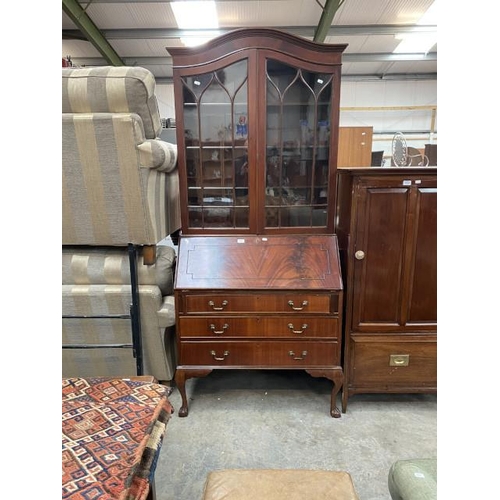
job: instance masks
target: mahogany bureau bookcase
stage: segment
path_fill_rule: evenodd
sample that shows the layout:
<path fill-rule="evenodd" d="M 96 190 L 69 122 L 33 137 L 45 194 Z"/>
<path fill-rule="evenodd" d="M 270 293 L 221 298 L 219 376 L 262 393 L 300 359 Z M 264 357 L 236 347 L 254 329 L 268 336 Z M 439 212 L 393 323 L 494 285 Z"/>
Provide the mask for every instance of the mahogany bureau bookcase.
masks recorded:
<path fill-rule="evenodd" d="M 188 407 L 185 383 L 188 378 L 208 375 L 213 369 L 303 369 L 315 377 L 326 377 L 333 382 L 329 413 L 334 417 L 341 417 L 335 401 L 343 382 L 343 371 L 341 365 L 343 290 L 337 241 L 334 230 L 341 60 L 346 45 L 319 44 L 273 29 L 242 29 L 228 33 L 198 48 L 172 48 L 179 172 L 182 213 L 182 229 L 179 241 L 175 288 L 177 324 L 178 362 L 175 379 L 183 401 L 178 416 L 188 416 Z"/>
<path fill-rule="evenodd" d="M 359 393 L 435 393 L 437 389 L 437 168 L 425 167 L 399 167 L 373 168 L 338 168 L 337 218 L 336 231 L 338 237 L 345 289 L 344 342 L 344 383 L 342 393 L 342 411 L 346 411 L 349 396 Z"/>

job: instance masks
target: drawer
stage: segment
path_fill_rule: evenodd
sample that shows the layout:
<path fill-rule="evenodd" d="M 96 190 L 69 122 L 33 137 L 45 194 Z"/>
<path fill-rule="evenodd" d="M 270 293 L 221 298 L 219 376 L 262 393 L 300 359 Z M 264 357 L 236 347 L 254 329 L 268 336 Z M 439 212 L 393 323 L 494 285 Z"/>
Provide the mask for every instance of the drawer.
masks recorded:
<path fill-rule="evenodd" d="M 437 381 L 437 345 L 435 336 L 416 338 L 397 337 L 397 339 L 386 338 L 374 341 L 373 337 L 357 337 L 351 337 L 351 343 L 349 375 L 349 386 L 368 388 L 372 387 L 381 390 L 436 387 Z"/>
<path fill-rule="evenodd" d="M 332 317 L 304 316 L 295 316 L 291 315 L 278 317 L 268 316 L 260 316 L 244 317 L 238 316 L 180 317 L 178 321 L 178 331 L 182 339 L 189 337 L 215 337 L 219 338 L 236 337 L 257 337 L 320 338 L 327 338 L 333 340 L 337 340 L 339 328 L 337 319 Z"/>
<path fill-rule="evenodd" d="M 339 298 L 337 294 L 307 294 L 289 293 L 267 294 L 263 293 L 247 294 L 218 293 L 192 294 L 178 294 L 179 300 L 179 312 L 187 314 L 226 313 L 250 313 L 254 312 L 265 313 L 279 313 L 306 314 L 311 313 L 338 314 L 339 306 Z"/>
<path fill-rule="evenodd" d="M 245 341 L 197 342 L 181 341 L 180 346 L 180 365 L 211 366 L 225 366 L 274 367 L 302 368 L 324 366 L 335 366 L 340 364 L 339 347 L 338 342 L 276 341 Z"/>

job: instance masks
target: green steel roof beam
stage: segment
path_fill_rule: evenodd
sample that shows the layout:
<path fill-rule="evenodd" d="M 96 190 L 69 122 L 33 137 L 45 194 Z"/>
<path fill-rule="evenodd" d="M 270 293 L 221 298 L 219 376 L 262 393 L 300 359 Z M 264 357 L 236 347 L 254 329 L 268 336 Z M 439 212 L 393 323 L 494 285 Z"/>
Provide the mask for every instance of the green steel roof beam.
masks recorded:
<path fill-rule="evenodd" d="M 88 40 L 102 55 L 110 65 L 117 66 L 124 66 L 124 63 L 91 19 L 80 5 L 77 0 L 62 0 L 62 6 L 64 11 L 78 27 Z"/>
<path fill-rule="evenodd" d="M 335 14 L 344 2 L 346 0 L 326 0 L 321 17 L 315 32 L 313 40 L 317 42 L 323 43 L 325 39 L 331 26 L 331 24 Z"/>

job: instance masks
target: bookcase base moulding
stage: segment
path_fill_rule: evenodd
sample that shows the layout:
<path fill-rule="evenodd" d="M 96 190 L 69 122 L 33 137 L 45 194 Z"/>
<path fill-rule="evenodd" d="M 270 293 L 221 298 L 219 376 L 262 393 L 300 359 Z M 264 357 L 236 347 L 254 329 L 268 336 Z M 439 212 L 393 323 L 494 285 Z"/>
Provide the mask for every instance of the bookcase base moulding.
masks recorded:
<path fill-rule="evenodd" d="M 339 268 L 336 236 L 274 236 L 233 236 L 187 237 L 181 235 L 176 280 L 176 301 L 179 364 L 176 371 L 175 381 L 182 398 L 181 417 L 189 415 L 185 384 L 188 378 L 205 376 L 215 369 L 303 369 L 313 377 L 325 377 L 333 382 L 330 405 L 331 417 L 340 417 L 341 413 L 335 403 L 343 382 L 341 359 L 342 286 Z"/>

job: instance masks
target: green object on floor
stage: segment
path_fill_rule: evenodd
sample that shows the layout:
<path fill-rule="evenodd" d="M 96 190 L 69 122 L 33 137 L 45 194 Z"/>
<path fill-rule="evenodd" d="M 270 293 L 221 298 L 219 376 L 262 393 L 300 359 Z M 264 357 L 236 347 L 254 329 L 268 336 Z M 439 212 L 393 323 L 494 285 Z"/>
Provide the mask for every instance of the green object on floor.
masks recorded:
<path fill-rule="evenodd" d="M 398 460 L 390 468 L 388 479 L 388 485 L 392 500 L 437 500 L 437 459 L 433 458 L 428 458 L 424 459 Z"/>

